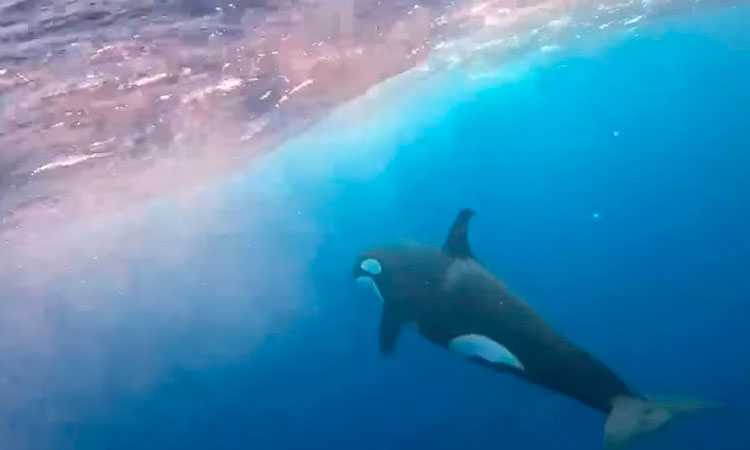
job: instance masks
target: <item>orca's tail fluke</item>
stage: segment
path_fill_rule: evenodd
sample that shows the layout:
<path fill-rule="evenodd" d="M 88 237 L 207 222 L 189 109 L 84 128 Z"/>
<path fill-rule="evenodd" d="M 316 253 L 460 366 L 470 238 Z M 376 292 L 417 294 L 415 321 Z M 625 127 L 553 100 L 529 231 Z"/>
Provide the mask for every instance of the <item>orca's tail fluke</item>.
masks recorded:
<path fill-rule="evenodd" d="M 708 410 L 723 408 L 718 403 L 686 398 L 673 398 L 647 399 L 623 395 L 616 398 L 613 407 L 605 424 L 605 449 L 610 450 L 622 450 L 629 444 L 640 437 L 674 423 L 681 418 Z"/>

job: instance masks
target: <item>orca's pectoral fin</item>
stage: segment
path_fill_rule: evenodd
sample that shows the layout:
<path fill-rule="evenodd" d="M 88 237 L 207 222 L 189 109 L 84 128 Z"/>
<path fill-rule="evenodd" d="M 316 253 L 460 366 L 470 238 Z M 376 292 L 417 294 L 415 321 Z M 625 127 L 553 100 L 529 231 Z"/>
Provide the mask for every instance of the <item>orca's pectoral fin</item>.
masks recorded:
<path fill-rule="evenodd" d="M 381 354 L 386 355 L 392 353 L 395 348 L 402 322 L 395 312 L 386 304 L 384 307 L 381 318 L 379 336 L 379 346 Z"/>
<path fill-rule="evenodd" d="M 459 212 L 452 225 L 443 247 L 443 251 L 450 256 L 456 258 L 473 258 L 467 238 L 468 227 L 468 222 L 475 213 L 470 209 L 466 208 Z"/>

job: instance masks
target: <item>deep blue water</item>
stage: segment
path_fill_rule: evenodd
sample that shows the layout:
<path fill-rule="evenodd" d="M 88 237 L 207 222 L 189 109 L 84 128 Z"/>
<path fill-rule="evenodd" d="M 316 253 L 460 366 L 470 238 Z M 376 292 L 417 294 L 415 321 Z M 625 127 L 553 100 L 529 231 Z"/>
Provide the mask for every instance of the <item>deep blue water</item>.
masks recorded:
<path fill-rule="evenodd" d="M 604 417 L 572 400 L 468 363 L 423 341 L 413 330 L 403 334 L 393 357 L 382 358 L 376 348 L 380 305 L 354 288 L 349 271 L 356 252 L 378 242 L 406 237 L 439 245 L 457 210 L 468 205 L 477 211 L 469 236 L 477 256 L 565 336 L 604 360 L 637 390 L 651 394 L 685 394 L 723 402 L 728 409 L 693 419 L 636 447 L 644 449 L 743 449 L 750 437 L 750 360 L 748 320 L 750 292 L 750 146 L 748 142 L 750 91 L 750 11 L 747 7 L 670 20 L 586 54 L 572 52 L 554 63 L 528 68 L 510 81 L 472 80 L 458 69 L 405 89 L 395 81 L 286 146 L 280 152 L 216 188 L 227 201 L 223 211 L 232 228 L 203 235 L 187 264 L 157 270 L 134 263 L 127 293 L 132 303 L 170 303 L 175 297 L 202 308 L 178 329 L 168 325 L 179 308 L 134 309 L 110 328 L 89 324 L 67 333 L 68 340 L 98 338 L 109 355 L 95 394 L 79 400 L 58 392 L 52 400 L 75 412 L 52 430 L 30 413 L 15 418 L 31 448 L 122 449 L 495 449 L 602 449 Z M 141 369 L 158 373 L 147 389 L 123 389 Z M 99 366 L 100 360 L 62 363 L 61 378 Z"/>

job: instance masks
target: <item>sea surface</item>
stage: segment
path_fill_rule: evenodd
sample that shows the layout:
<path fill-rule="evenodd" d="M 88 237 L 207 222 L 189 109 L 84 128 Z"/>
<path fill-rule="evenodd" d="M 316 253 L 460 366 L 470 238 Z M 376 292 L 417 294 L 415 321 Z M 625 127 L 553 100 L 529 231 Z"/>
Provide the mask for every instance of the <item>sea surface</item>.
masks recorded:
<path fill-rule="evenodd" d="M 359 68 L 370 50 L 384 58 L 371 64 L 383 72 L 340 70 L 325 76 L 296 57 L 226 72 L 227 51 L 256 43 L 252 23 L 279 40 L 304 21 L 267 20 L 305 3 L 236 2 L 242 21 L 210 2 L 106 2 L 99 16 L 81 2 L 68 2 L 79 15 L 51 28 L 44 14 L 73 15 L 53 2 L 0 0 L 0 203 L 4 220 L 0 235 L 0 450 L 177 449 L 602 449 L 605 416 L 568 398 L 466 362 L 405 329 L 393 355 L 383 358 L 377 349 L 381 304 L 355 287 L 350 270 L 358 252 L 379 243 L 406 238 L 439 245 L 460 208 L 476 210 L 469 236 L 475 256 L 562 334 L 601 359 L 640 393 L 688 395 L 723 403 L 724 410 L 695 417 L 639 443 L 634 449 L 742 449 L 750 439 L 750 139 L 750 5 L 744 2 L 572 3 L 508 4 L 497 2 L 405 5 L 376 16 L 394 39 L 359 32 L 365 13 L 345 27 L 337 18 L 331 52 Z M 216 42 L 199 35 L 212 27 L 229 29 Z M 134 29 L 149 38 L 130 49 Z M 430 15 L 411 23 L 412 11 L 424 8 Z M 60 47 L 77 55 L 49 57 Z M 179 50 L 181 57 L 168 61 L 163 54 Z"/>

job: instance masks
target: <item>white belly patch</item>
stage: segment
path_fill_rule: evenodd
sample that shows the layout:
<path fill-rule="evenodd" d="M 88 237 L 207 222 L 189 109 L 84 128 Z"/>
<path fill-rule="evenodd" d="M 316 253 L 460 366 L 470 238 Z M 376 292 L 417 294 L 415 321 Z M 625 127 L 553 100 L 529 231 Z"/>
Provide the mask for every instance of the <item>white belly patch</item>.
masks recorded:
<path fill-rule="evenodd" d="M 356 282 L 360 285 L 371 291 L 384 303 L 384 299 L 377 285 L 373 279 L 369 276 L 363 276 L 356 277 Z"/>
<path fill-rule="evenodd" d="M 462 335 L 452 339 L 448 345 L 451 350 L 468 357 L 478 357 L 492 363 L 504 364 L 521 370 L 525 370 L 524 366 L 517 357 L 504 346 L 493 340 L 485 336 L 476 334 L 469 334 L 467 335 Z"/>

